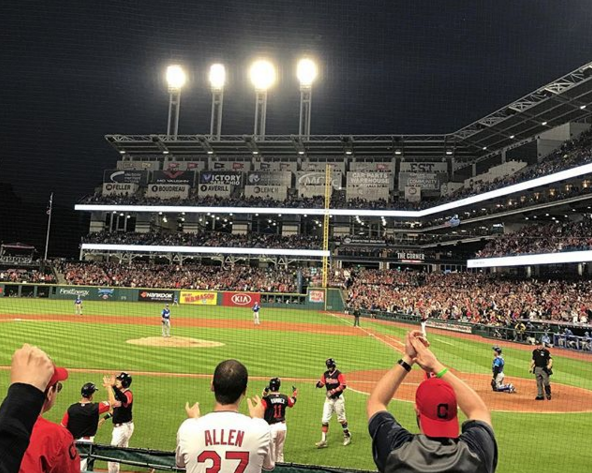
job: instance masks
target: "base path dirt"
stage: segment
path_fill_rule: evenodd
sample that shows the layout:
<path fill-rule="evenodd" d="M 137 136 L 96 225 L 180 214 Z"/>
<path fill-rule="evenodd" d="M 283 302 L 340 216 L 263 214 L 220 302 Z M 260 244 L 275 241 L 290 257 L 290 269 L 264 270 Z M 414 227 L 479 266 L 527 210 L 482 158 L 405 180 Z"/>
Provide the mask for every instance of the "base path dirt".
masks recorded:
<path fill-rule="evenodd" d="M 127 340 L 126 343 L 134 345 L 145 346 L 171 348 L 212 348 L 224 346 L 224 344 L 216 341 L 204 340 L 187 337 L 181 337 L 177 336 L 165 337 L 147 337 Z"/>
<path fill-rule="evenodd" d="M 516 378 L 510 379 L 517 391 L 516 393 L 493 392 L 490 385 L 491 376 L 482 374 L 471 374 L 454 371 L 456 375 L 469 384 L 482 398 L 491 410 L 505 412 L 544 413 L 577 413 L 592 412 L 592 391 L 556 383 L 552 383 L 552 401 L 535 401 L 537 390 L 535 380 Z M 384 370 L 353 371 L 347 374 L 348 388 L 368 395 L 380 378 L 385 374 Z M 414 403 L 417 387 L 425 378 L 424 372 L 415 368 L 405 379 L 396 394 L 395 399 Z"/>
<path fill-rule="evenodd" d="M 254 325 L 249 316 L 249 320 L 230 320 L 195 318 L 181 318 L 172 320 L 172 331 L 176 327 L 186 327 L 253 330 L 267 330 L 288 332 L 301 332 L 328 335 L 351 336 L 363 336 L 355 327 L 350 326 L 313 324 L 290 322 L 282 322 L 262 320 L 260 325 Z M 160 317 L 149 318 L 135 317 L 130 318 L 101 315 L 88 315 L 81 316 L 77 315 L 55 314 L 44 315 L 40 314 L 0 314 L 0 322 L 31 321 L 82 323 L 124 325 L 133 325 L 156 326 L 161 327 Z"/>

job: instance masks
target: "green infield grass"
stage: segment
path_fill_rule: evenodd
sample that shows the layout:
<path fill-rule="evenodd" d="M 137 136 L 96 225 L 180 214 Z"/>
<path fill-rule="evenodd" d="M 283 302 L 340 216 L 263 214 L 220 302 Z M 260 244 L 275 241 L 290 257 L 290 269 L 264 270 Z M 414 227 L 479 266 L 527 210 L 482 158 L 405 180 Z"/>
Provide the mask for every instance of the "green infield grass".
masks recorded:
<path fill-rule="evenodd" d="M 294 384 L 299 390 L 298 403 L 288 414 L 288 432 L 285 457 L 290 462 L 361 469 L 374 469 L 365 413 L 365 402 L 372 385 L 354 382 L 345 395 L 347 415 L 353 437 L 352 445 L 343 448 L 341 429 L 335 418 L 330 425 L 328 449 L 316 450 L 313 444 L 319 440 L 324 391 L 315 388 L 316 381 L 325 369 L 324 359 L 334 357 L 339 369 L 354 380 L 357 372 L 388 369 L 399 358 L 400 340 L 407 330 L 403 326 L 362 319 L 362 329 L 351 329 L 351 319 L 317 312 L 294 309 L 261 309 L 261 326 L 254 328 L 250 309 L 209 306 L 172 306 L 172 336 L 219 342 L 221 346 L 205 348 L 164 347 L 133 345 L 127 341 L 160 336 L 160 314 L 162 303 L 84 302 L 84 316 L 75 316 L 73 301 L 0 298 L 0 366 L 9 367 L 12 352 L 25 342 L 38 345 L 49 353 L 57 363 L 72 369 L 55 406 L 47 415 L 50 420 L 59 421 L 67 407 L 78 400 L 80 385 L 90 381 L 100 385 L 103 374 L 127 371 L 133 374 L 135 432 L 129 446 L 174 450 L 177 429 L 185 416 L 184 403 L 199 401 L 204 413 L 213 407 L 213 397 L 209 389 L 209 378 L 218 362 L 235 357 L 247 366 L 250 375 L 249 394 L 260 394 L 270 377 L 282 377 L 282 391 L 289 392 Z M 520 408 L 494 410 L 492 415 L 499 448 L 499 472 L 529 472 L 588 471 L 591 456 L 590 431 L 592 405 L 574 405 L 574 399 L 561 398 L 550 401 L 557 413 L 521 412 Z M 467 339 L 448 334 L 430 334 L 433 350 L 444 364 L 476 378 L 490 375 L 492 341 L 484 339 Z M 552 382 L 577 390 L 592 390 L 592 360 L 579 360 L 561 356 L 560 350 L 553 350 L 555 366 Z M 530 351 L 517 346 L 504 348 L 508 381 L 533 378 L 528 372 Z M 418 432 L 412 402 L 395 400 L 389 406 L 398 420 L 412 432 Z M 111 427 L 106 423 L 97 434 L 96 443 L 110 443 Z M 524 411 L 537 410 L 534 390 L 524 399 Z M 5 393 L 9 373 L 4 369 L 0 374 L 0 391 Z M 104 391 L 99 391 L 94 400 L 105 399 Z M 497 393 L 504 401 L 513 395 Z M 581 412 L 561 413 L 564 409 Z"/>

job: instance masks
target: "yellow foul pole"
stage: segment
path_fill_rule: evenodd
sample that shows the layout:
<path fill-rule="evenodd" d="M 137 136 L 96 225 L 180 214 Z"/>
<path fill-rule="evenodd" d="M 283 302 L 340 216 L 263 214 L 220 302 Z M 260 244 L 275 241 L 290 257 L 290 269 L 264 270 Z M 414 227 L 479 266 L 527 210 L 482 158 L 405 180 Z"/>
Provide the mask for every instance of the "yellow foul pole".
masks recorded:
<path fill-rule="evenodd" d="M 329 211 L 331 203 L 331 195 L 332 191 L 331 178 L 331 167 L 328 163 L 326 166 L 325 187 L 325 203 L 324 207 L 325 211 L 324 215 L 323 234 L 323 249 L 326 253 L 329 249 L 329 232 L 330 218 Z M 326 291 L 328 279 L 329 267 L 329 256 L 323 256 L 322 263 L 322 286 Z M 325 299 L 326 301 L 326 294 Z"/>

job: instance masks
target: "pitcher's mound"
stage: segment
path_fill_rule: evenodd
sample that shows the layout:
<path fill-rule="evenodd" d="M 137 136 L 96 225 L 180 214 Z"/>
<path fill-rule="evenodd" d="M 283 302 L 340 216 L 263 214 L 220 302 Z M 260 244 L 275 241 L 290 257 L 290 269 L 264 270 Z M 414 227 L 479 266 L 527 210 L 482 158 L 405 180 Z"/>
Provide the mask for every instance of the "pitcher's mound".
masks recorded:
<path fill-rule="evenodd" d="M 135 345 L 145 346 L 164 347 L 197 348 L 211 348 L 224 346 L 224 344 L 216 341 L 204 340 L 186 337 L 171 336 L 173 337 L 146 337 L 144 338 L 127 340 L 127 343 Z"/>

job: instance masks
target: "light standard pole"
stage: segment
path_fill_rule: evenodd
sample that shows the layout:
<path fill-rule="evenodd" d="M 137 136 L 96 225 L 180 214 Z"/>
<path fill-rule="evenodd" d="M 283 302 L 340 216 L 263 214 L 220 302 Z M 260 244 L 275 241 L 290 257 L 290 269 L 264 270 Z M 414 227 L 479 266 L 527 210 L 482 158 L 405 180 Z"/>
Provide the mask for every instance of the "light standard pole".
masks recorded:
<path fill-rule="evenodd" d="M 297 69 L 297 76 L 300 83 L 300 105 L 299 136 L 308 139 L 310 135 L 311 123 L 312 89 L 312 85 L 316 78 L 318 73 L 317 67 L 314 61 L 308 58 L 303 58 L 298 62 Z"/>
<path fill-rule="evenodd" d="M 258 60 L 253 63 L 250 70 L 250 75 L 251 81 L 255 88 L 256 94 L 256 104 L 255 113 L 254 136 L 264 139 L 265 135 L 266 121 L 267 99 L 267 91 L 274 83 L 276 79 L 276 74 L 275 67 L 269 61 L 263 60 Z"/>
<path fill-rule="evenodd" d="M 212 94 L 211 122 L 210 131 L 210 139 L 220 141 L 222 121 L 223 101 L 223 95 L 226 78 L 226 73 L 224 65 L 220 64 L 213 64 L 210 68 L 209 78 Z"/>
<path fill-rule="evenodd" d="M 169 94 L 169 103 L 167 129 L 167 135 L 176 139 L 178 134 L 181 96 L 181 90 L 186 81 L 186 77 L 185 73 L 181 67 L 177 65 L 172 65 L 167 68 L 166 77 Z"/>

